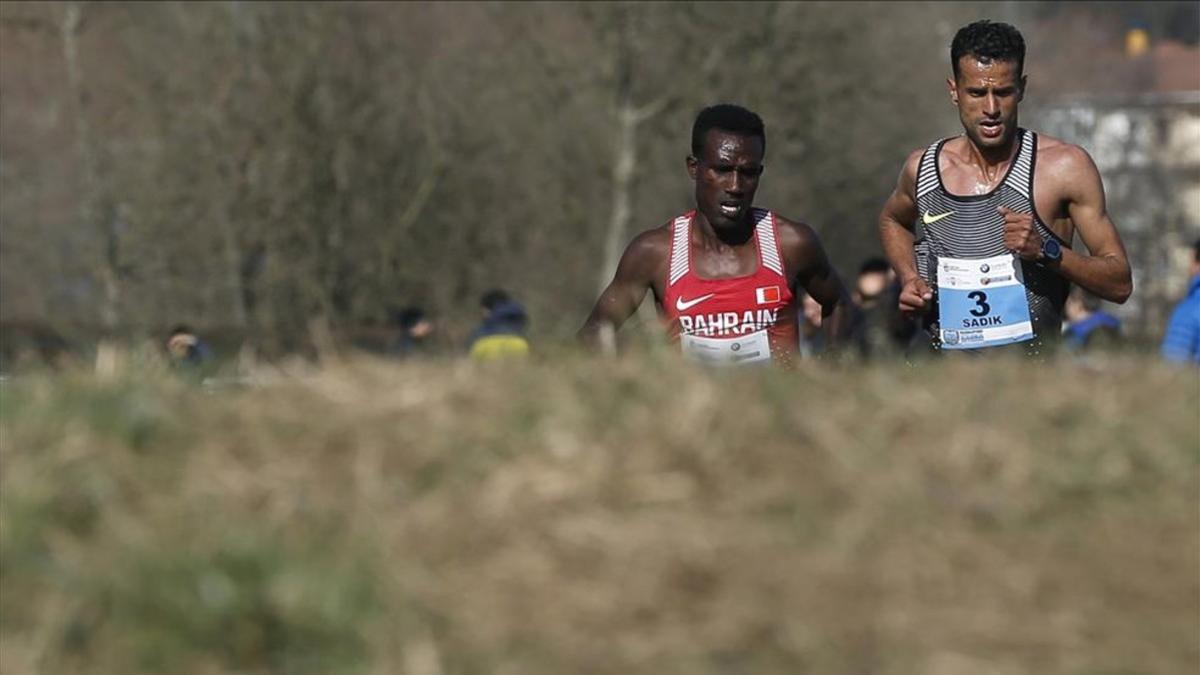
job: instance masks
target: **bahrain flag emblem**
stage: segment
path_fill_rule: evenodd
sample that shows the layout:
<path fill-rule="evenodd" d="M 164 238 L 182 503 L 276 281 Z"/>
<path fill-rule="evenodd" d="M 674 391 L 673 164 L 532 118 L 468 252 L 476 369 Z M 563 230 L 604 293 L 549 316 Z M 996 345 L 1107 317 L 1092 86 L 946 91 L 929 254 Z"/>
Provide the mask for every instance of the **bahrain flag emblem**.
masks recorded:
<path fill-rule="evenodd" d="M 761 305 L 766 304 L 772 304 L 780 302 L 781 298 L 780 290 L 778 286 L 769 286 L 756 288 L 756 296 L 757 304 Z"/>

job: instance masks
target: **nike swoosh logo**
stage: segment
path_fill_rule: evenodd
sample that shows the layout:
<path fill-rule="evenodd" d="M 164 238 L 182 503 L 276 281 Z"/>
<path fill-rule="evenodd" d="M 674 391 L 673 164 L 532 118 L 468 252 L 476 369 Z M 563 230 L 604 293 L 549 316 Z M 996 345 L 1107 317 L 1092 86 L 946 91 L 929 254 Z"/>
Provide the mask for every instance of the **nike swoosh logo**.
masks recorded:
<path fill-rule="evenodd" d="M 715 294 L 711 293 L 699 297 L 689 301 L 685 301 L 682 297 L 677 297 L 676 304 L 676 310 L 682 312 L 712 297 Z"/>
<path fill-rule="evenodd" d="M 948 212 L 934 216 L 931 216 L 927 209 L 923 217 L 923 223 L 927 225 L 934 223 L 946 217 L 955 213 L 954 211 Z"/>

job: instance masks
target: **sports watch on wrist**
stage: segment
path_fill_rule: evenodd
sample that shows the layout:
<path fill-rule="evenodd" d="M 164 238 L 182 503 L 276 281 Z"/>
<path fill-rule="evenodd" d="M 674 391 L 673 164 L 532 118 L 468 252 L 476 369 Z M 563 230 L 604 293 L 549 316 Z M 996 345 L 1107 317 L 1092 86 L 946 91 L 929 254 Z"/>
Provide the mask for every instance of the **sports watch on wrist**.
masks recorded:
<path fill-rule="evenodd" d="M 1041 256 L 1038 262 L 1045 264 L 1052 263 L 1057 263 L 1061 262 L 1062 256 L 1062 248 L 1058 241 L 1052 238 L 1047 238 L 1043 240 L 1041 248 Z"/>

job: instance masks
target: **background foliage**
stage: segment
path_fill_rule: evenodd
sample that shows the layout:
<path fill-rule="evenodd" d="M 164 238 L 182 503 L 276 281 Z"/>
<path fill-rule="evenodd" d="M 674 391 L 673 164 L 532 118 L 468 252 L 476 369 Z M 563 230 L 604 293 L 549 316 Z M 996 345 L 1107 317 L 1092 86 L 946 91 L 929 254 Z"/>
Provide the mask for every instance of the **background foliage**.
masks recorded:
<path fill-rule="evenodd" d="M 770 146 L 760 202 L 816 227 L 844 276 L 852 275 L 862 257 L 878 253 L 875 219 L 907 152 L 960 129 L 944 90 L 949 40 L 960 25 L 983 16 L 1017 22 L 1028 36 L 1035 97 L 1088 86 L 1070 52 L 1103 34 L 1119 42 L 1122 4 L 1065 8 L 1039 3 L 252 3 L 233 1 L 205 3 L 5 3 L 0 9 L 0 191 L 0 320 L 6 326 L 43 323 L 83 337 L 156 335 L 180 320 L 272 352 L 305 344 L 314 319 L 343 335 L 380 324 L 397 304 L 421 303 L 443 319 L 447 341 L 459 341 L 477 319 L 476 298 L 491 286 L 507 287 L 528 304 L 539 336 L 564 337 L 579 325 L 624 244 L 639 231 L 662 223 L 692 204 L 683 164 L 694 114 L 707 103 L 735 100 L 763 114 Z M 1157 34 L 1170 32 L 1188 3 L 1151 3 Z M 1075 24 L 1093 26 L 1086 35 L 1061 28 Z"/>

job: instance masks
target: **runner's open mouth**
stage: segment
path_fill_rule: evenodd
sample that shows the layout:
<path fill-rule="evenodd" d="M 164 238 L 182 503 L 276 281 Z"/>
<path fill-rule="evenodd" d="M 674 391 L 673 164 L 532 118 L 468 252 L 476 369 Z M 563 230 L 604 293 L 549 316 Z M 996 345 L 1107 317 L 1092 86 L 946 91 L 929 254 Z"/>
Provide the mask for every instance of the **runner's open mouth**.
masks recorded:
<path fill-rule="evenodd" d="M 722 213 L 728 216 L 736 215 L 741 212 L 744 202 L 731 200 L 721 201 L 719 206 Z"/>

